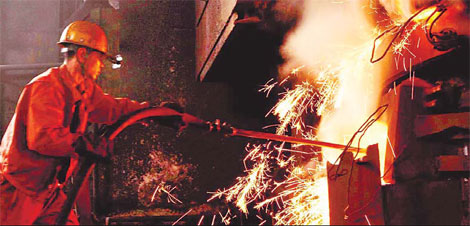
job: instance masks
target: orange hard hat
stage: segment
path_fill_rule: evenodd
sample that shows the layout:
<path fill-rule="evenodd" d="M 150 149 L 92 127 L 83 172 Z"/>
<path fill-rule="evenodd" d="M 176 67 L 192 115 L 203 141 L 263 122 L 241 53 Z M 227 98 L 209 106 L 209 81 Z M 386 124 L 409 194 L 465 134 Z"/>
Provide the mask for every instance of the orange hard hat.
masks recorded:
<path fill-rule="evenodd" d="M 98 51 L 103 53 L 107 55 L 108 45 L 106 35 L 103 29 L 99 26 L 93 23 L 86 21 L 76 21 L 69 24 L 63 31 L 58 44 L 64 44 L 68 43 L 73 44 L 84 46 Z"/>

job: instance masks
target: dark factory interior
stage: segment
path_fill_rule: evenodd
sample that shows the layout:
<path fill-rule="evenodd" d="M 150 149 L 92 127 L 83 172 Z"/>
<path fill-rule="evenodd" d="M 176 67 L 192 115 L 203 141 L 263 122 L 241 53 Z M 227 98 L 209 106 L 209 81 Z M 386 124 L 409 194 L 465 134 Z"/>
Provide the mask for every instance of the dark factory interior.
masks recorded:
<path fill-rule="evenodd" d="M 470 0 L 99 0 L 0 0 L 0 131 L 2 142 L 0 149 L 0 186 L 15 186 L 8 171 L 11 137 L 10 128 L 21 110 L 19 102 L 31 80 L 50 68 L 61 66 L 65 60 L 58 43 L 65 28 L 74 21 L 88 21 L 100 26 L 106 34 L 109 54 L 123 56 L 118 70 L 107 61 L 95 83 L 110 95 L 149 103 L 150 107 L 131 112 L 110 123 L 85 122 L 87 134 L 106 140 L 106 156 L 102 158 L 77 151 L 75 169 L 70 157 L 48 157 L 66 163 L 72 173 L 59 186 L 67 196 L 58 218 L 75 213 L 82 225 L 470 225 L 470 159 L 469 155 L 470 97 Z M 8 201 L 0 200 L 0 224 L 8 224 L 15 214 L 5 207 Z M 160 115 L 161 103 L 171 103 L 177 115 Z M 182 126 L 183 115 L 189 115 L 193 121 Z M 7 197 L 7 188 L 0 187 L 0 196 Z M 26 205 L 21 212 L 29 213 Z"/>

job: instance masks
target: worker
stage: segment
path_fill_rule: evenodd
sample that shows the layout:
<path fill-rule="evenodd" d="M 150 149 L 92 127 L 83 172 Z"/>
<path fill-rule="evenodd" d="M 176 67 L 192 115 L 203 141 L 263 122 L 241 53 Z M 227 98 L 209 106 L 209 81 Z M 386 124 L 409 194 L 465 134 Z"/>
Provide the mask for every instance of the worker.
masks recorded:
<path fill-rule="evenodd" d="M 104 66 L 104 61 L 109 60 L 117 64 L 117 59 L 111 56 L 108 52 L 107 38 L 102 28 L 95 24 L 87 21 L 75 21 L 68 25 L 64 30 L 58 43 L 64 56 L 63 64 L 58 67 L 51 68 L 31 80 L 24 88 L 20 96 L 13 116 L 7 128 L 0 145 L 0 225 L 9 225 L 54 224 L 66 197 L 61 186 L 64 179 L 60 178 L 64 171 L 71 172 L 70 161 L 79 158 L 74 147 L 80 144 L 92 142 L 87 138 L 87 126 L 88 122 L 107 124 L 114 123 L 120 116 L 150 106 L 146 101 L 141 103 L 125 98 L 116 98 L 104 93 L 96 81 Z M 77 216 L 73 211 L 69 216 L 67 224 L 79 224 Z M 95 154 L 105 157 L 108 153 L 101 148 L 100 151 L 94 150 Z"/>

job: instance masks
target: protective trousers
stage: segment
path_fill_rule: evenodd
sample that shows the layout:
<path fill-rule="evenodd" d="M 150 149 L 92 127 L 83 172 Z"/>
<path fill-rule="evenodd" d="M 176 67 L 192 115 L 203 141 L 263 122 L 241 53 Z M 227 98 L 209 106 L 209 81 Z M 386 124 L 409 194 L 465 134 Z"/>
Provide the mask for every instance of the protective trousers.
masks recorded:
<path fill-rule="evenodd" d="M 62 206 L 66 199 L 66 196 L 61 188 L 57 186 L 40 193 L 37 197 L 29 196 L 17 189 L 6 180 L 4 178 L 0 183 L 0 225 L 30 225 L 34 224 L 45 225 L 54 225 Z M 79 225 L 77 216 L 72 209 L 67 222 L 66 225 Z"/>

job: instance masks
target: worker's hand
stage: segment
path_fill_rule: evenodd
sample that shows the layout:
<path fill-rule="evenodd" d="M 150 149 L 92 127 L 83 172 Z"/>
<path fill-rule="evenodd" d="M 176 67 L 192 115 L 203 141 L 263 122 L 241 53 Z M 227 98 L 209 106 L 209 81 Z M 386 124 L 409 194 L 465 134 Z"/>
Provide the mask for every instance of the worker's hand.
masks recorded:
<path fill-rule="evenodd" d="M 111 155 L 112 155 L 112 151 L 113 149 L 111 145 L 111 142 L 107 142 L 109 141 L 105 138 L 100 136 L 94 141 L 94 149 L 93 153 L 102 157 L 105 158 Z"/>
<path fill-rule="evenodd" d="M 184 113 L 184 108 L 180 105 L 178 103 L 172 102 L 163 102 L 158 106 L 163 107 L 164 107 L 172 109 L 180 113 Z"/>
<path fill-rule="evenodd" d="M 231 134 L 233 131 L 232 126 L 226 122 L 221 121 L 220 119 L 217 119 L 212 122 L 205 122 L 207 123 L 209 127 L 209 131 L 214 132 L 220 132 L 226 134 Z"/>
<path fill-rule="evenodd" d="M 101 137 L 100 137 L 94 141 L 88 137 L 90 136 L 83 135 L 85 136 L 80 136 L 75 143 L 75 149 L 78 154 L 82 156 L 91 156 L 105 158 L 111 154 L 110 152 L 112 149 L 108 144 L 107 140 L 105 138 Z"/>
<path fill-rule="evenodd" d="M 173 116 L 163 116 L 159 122 L 161 124 L 181 131 L 184 124 L 183 119 L 184 110 L 182 106 L 177 103 L 173 102 L 163 102 L 161 103 L 160 103 L 159 107 L 171 109 L 171 110 L 175 111 L 175 115 Z"/>

